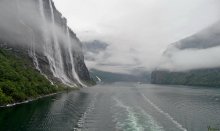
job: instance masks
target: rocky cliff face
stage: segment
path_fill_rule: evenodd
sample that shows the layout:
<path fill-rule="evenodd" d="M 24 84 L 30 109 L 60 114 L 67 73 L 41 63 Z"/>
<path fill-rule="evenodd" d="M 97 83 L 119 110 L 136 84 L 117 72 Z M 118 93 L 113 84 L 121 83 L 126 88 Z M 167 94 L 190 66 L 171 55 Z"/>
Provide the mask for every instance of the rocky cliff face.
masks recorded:
<path fill-rule="evenodd" d="M 85 86 L 87 82 L 91 81 L 87 68 L 84 62 L 84 58 L 82 50 L 82 45 L 76 35 L 67 25 L 67 20 L 62 15 L 55 7 L 54 3 L 50 0 L 2 0 L 0 3 L 0 47 L 24 53 L 31 57 L 36 68 L 38 70 L 53 83 L 60 82 L 70 86 L 74 86 L 78 85 Z"/>

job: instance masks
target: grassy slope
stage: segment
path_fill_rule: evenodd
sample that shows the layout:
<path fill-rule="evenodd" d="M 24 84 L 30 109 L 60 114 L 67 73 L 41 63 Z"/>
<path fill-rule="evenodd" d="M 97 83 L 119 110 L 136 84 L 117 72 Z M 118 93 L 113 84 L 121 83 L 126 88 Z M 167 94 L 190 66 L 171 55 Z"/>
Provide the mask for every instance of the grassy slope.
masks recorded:
<path fill-rule="evenodd" d="M 61 89 L 53 85 L 51 85 L 49 81 L 35 69 L 30 58 L 26 56 L 21 53 L 15 53 L 11 51 L 7 51 L 2 49 L 0 49 L 0 105 L 5 105 L 9 103 L 20 102 L 31 98 L 35 98 L 39 96 L 56 92 Z"/>

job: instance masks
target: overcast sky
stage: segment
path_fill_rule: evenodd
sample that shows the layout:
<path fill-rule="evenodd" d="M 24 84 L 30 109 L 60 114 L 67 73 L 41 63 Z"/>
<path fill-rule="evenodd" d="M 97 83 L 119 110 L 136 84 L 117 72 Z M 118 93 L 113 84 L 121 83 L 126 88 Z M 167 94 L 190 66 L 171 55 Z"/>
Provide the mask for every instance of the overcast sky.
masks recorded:
<path fill-rule="evenodd" d="M 219 18 L 219 0 L 54 0 L 55 4 L 58 9 L 68 20 L 68 24 L 74 31 L 80 39 L 82 41 L 94 40 L 95 39 L 103 41 L 110 44 L 105 52 L 98 54 L 95 62 L 87 61 L 86 63 L 89 68 L 95 68 L 107 71 L 116 72 L 127 72 L 133 69 L 138 68 L 149 70 L 151 70 L 156 67 L 160 60 L 162 54 L 169 44 L 191 35 L 216 22 Z"/>

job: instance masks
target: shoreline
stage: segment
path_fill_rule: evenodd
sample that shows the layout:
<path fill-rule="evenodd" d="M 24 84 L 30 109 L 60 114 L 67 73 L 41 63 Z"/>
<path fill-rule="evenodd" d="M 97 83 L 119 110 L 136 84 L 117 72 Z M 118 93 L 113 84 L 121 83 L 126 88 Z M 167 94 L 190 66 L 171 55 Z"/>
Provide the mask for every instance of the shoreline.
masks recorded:
<path fill-rule="evenodd" d="M 20 102 L 16 102 L 14 103 L 1 106 L 0 107 L 1 108 L 8 108 L 13 107 L 18 105 L 27 104 L 27 103 L 35 101 L 41 99 L 52 96 L 66 92 L 71 91 L 81 90 L 79 89 L 81 88 L 74 88 L 72 89 L 68 88 L 61 91 L 58 91 L 58 92 L 45 95 L 40 96 L 35 98 L 31 98 L 27 100 Z"/>

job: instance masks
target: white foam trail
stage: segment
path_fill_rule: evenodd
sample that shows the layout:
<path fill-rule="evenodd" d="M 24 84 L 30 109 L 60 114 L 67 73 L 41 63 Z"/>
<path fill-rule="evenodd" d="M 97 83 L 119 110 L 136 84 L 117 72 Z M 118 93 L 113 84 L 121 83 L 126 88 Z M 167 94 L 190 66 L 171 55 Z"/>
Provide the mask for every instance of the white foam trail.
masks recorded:
<path fill-rule="evenodd" d="M 164 131 L 164 128 L 155 120 L 154 119 L 151 115 L 147 114 L 142 108 L 137 106 L 131 107 L 126 105 L 121 101 L 118 99 L 114 97 L 113 99 L 116 103 L 116 107 L 112 107 L 115 108 L 112 110 L 116 109 L 115 113 L 113 116 L 114 120 L 112 121 L 116 122 L 116 126 L 119 130 L 123 130 L 128 131 L 126 130 L 139 131 L 145 131 L 143 130 L 152 131 Z M 116 108 L 119 107 L 119 110 Z M 125 115 L 127 116 L 124 116 Z"/>
<path fill-rule="evenodd" d="M 137 118 L 136 118 L 134 113 L 130 107 L 125 105 L 119 100 L 117 98 L 113 98 L 116 102 L 116 104 L 117 106 L 122 108 L 125 109 L 128 114 L 128 118 L 127 122 L 126 120 L 124 120 L 126 123 L 126 125 L 129 124 L 130 121 L 132 125 L 132 130 L 137 131 L 142 131 L 145 129 L 142 127 L 143 126 L 139 124 Z M 124 129 L 123 128 L 123 127 L 120 127 L 124 125 L 125 127 L 125 125 L 117 120 L 116 121 L 117 128 L 121 129 L 122 128 L 122 130 L 126 130 Z M 117 116 L 116 117 L 117 119 Z"/>
<path fill-rule="evenodd" d="M 159 112 L 164 115 L 166 116 L 166 118 L 173 122 L 179 129 L 183 131 L 187 131 L 187 129 L 185 128 L 171 116 L 169 114 L 165 112 L 161 109 L 155 104 L 146 97 L 145 95 L 141 93 L 142 97 L 151 105 Z"/>
<path fill-rule="evenodd" d="M 145 110 L 140 107 L 139 107 L 141 114 L 139 114 L 143 117 L 147 118 L 147 120 L 148 120 L 146 124 L 143 125 L 147 128 L 149 128 L 149 124 L 151 128 L 151 130 L 156 131 L 164 131 L 164 129 L 160 124 L 155 121 L 153 117 L 145 112 Z"/>
<path fill-rule="evenodd" d="M 94 98 L 90 103 L 86 110 L 82 115 L 78 121 L 77 124 L 77 128 L 74 128 L 74 131 L 81 131 L 84 127 L 86 125 L 84 125 L 86 121 L 88 115 L 95 109 L 95 105 L 97 101 L 97 94 L 95 94 Z"/>

